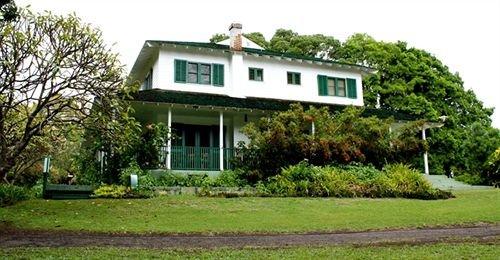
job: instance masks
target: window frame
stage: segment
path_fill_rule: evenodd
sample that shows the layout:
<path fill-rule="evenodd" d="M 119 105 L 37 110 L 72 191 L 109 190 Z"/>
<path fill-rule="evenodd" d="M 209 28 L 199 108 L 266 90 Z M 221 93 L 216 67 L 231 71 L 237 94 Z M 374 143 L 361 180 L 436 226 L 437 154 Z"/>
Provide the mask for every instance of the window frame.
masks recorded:
<path fill-rule="evenodd" d="M 301 84 L 301 73 L 299 72 L 287 71 L 287 84 L 290 85 L 296 85 L 300 86 Z M 289 75 L 291 75 L 292 79 L 292 80 L 291 84 L 288 80 Z M 296 76 L 298 76 L 298 82 L 297 84 L 297 80 Z"/>
<path fill-rule="evenodd" d="M 347 78 L 331 77 L 327 76 L 327 83 L 326 92 L 327 90 L 326 96 L 343 97 L 347 97 Z M 344 82 L 344 95 L 339 95 L 339 80 L 343 80 Z M 334 93 L 331 94 L 329 90 L 328 83 L 329 80 L 333 80 L 334 82 Z"/>
<path fill-rule="evenodd" d="M 198 63 L 194 62 L 189 62 L 188 60 L 186 67 L 187 65 L 186 74 L 186 83 L 194 84 L 198 84 L 199 80 L 199 75 L 198 77 L 199 71 L 199 67 L 200 67 Z M 190 66 L 191 64 L 196 65 L 196 72 L 194 73 L 190 72 Z M 191 82 L 190 79 L 190 74 L 194 75 L 195 73 L 196 77 L 196 81 L 195 82 Z"/>
<path fill-rule="evenodd" d="M 249 67 L 248 74 L 248 79 L 252 81 L 262 82 L 264 81 L 264 77 L 263 68 Z M 259 70 L 261 73 L 261 80 L 256 79 L 257 73 Z M 254 79 L 251 78 L 251 71 L 253 71 L 254 75 Z"/>
<path fill-rule="evenodd" d="M 187 61 L 186 66 L 186 83 L 193 84 L 207 85 L 211 85 L 212 83 L 212 64 L 208 63 Z M 196 82 L 191 82 L 189 79 L 189 75 L 195 73 L 191 72 L 190 73 L 189 67 L 190 63 L 196 65 Z M 208 66 L 208 74 L 203 74 L 201 68 L 203 66 Z M 202 82 L 202 78 L 200 77 L 203 75 L 208 75 L 208 83 L 206 83 Z"/>
<path fill-rule="evenodd" d="M 335 92 L 336 96 L 341 97 L 347 97 L 347 82 L 346 78 L 335 78 Z M 344 84 L 343 91 L 344 89 L 344 95 L 339 95 L 339 80 L 343 80 Z"/>

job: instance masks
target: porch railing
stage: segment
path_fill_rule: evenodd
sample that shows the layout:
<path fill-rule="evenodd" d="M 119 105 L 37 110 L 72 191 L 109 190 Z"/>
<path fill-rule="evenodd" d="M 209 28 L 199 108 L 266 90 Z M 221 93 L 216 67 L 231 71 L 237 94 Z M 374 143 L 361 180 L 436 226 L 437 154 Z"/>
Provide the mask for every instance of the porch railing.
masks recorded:
<path fill-rule="evenodd" d="M 220 148 L 216 147 L 205 147 L 183 146 L 172 146 L 171 151 L 171 168 L 174 170 L 205 170 L 216 171 L 220 170 Z M 234 148 L 223 148 L 223 156 L 224 169 L 233 169 L 232 160 L 234 157 Z M 161 158 L 166 158 L 166 154 L 167 150 L 162 148 L 161 151 Z"/>

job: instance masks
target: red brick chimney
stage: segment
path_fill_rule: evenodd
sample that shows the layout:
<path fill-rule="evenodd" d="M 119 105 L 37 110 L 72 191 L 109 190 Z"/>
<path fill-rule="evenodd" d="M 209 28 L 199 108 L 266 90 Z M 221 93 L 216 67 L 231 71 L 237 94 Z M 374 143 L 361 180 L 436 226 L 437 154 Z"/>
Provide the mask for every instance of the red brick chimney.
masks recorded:
<path fill-rule="evenodd" d="M 242 51 L 242 24 L 240 23 L 232 23 L 229 28 L 230 36 L 230 49 L 236 51 Z"/>

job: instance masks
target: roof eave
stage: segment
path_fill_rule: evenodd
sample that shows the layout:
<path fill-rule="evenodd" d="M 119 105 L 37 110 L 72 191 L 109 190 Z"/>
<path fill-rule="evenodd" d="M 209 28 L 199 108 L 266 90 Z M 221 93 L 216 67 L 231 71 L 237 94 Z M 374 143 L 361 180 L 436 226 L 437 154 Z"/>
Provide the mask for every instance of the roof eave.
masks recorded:
<path fill-rule="evenodd" d="M 137 73 L 139 72 L 144 63 L 150 56 L 152 52 L 156 46 L 149 41 L 145 41 L 129 73 L 129 77 L 127 79 L 127 83 L 131 84 L 133 80 L 137 79 L 138 75 Z"/>
<path fill-rule="evenodd" d="M 247 48 L 243 48 L 243 53 L 256 54 L 260 56 L 269 56 L 277 58 L 286 58 L 292 60 L 306 60 L 314 63 L 329 64 L 333 64 L 338 66 L 344 69 L 354 69 L 360 72 L 363 76 L 373 74 L 377 72 L 377 70 L 373 68 L 364 65 L 352 64 L 329 60 L 324 60 L 319 58 L 285 53 L 281 53 L 270 51 L 257 49 Z M 191 46 L 199 48 L 210 49 L 218 49 L 224 51 L 229 51 L 229 47 L 225 45 L 216 44 L 210 43 L 188 42 L 169 41 L 151 40 L 146 40 L 132 69 L 130 74 L 136 71 L 138 66 L 139 66 L 138 62 L 146 49 L 154 47 L 158 48 L 162 46 L 168 45 L 173 46 Z"/>

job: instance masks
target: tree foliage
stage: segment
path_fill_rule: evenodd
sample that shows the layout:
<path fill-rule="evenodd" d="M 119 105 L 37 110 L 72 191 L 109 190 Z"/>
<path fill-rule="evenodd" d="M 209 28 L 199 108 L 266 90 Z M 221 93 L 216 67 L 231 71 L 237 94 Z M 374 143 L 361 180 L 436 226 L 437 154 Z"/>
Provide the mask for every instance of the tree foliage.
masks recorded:
<path fill-rule="evenodd" d="M 389 43 L 377 41 L 364 34 L 356 34 L 347 39 L 335 58 L 343 61 L 367 65 L 375 68 L 379 72 L 364 79 L 364 90 L 365 102 L 367 106 L 375 106 L 376 96 L 380 95 L 380 106 L 385 109 L 399 111 L 415 115 L 427 120 L 436 120 L 441 116 L 447 116 L 444 128 L 430 130 L 430 165 L 433 172 L 438 174 L 443 173 L 447 166 L 452 166 L 457 174 L 465 173 L 479 176 L 483 176 L 486 169 L 483 166 L 486 159 L 499 145 L 500 137 L 497 130 L 491 127 L 491 117 L 493 109 L 485 108 L 472 91 L 464 89 L 464 83 L 458 74 L 451 73 L 448 67 L 434 56 L 423 50 L 408 47 L 405 42 Z M 481 183 L 486 183 L 488 179 L 481 178 Z"/>
<path fill-rule="evenodd" d="M 18 16 L 18 9 L 14 1 L 12 0 L 0 0 L 0 23 L 5 22 L 11 21 L 15 20 Z"/>
<path fill-rule="evenodd" d="M 291 30 L 278 29 L 266 45 L 269 50 L 296 54 L 307 55 L 373 67 L 377 72 L 363 78 L 363 92 L 365 106 L 375 107 L 379 96 L 380 104 L 383 109 L 407 113 L 426 120 L 435 121 L 442 116 L 448 117 L 443 128 L 429 130 L 430 160 L 431 171 L 435 174 L 444 174 L 445 165 L 455 169 L 456 174 L 466 173 L 484 177 L 487 170 L 484 166 L 485 159 L 498 147 L 499 140 L 498 131 L 491 127 L 491 117 L 493 109 L 484 107 L 482 102 L 477 98 L 473 91 L 464 87 L 464 83 L 458 74 L 450 72 L 449 68 L 433 55 L 426 51 L 408 46 L 405 42 L 399 41 L 394 43 L 379 41 L 365 34 L 355 34 L 349 37 L 344 43 L 330 36 L 320 35 L 301 35 Z M 420 157 L 413 157 L 414 164 L 422 164 Z M 488 181 L 483 178 L 479 178 L 484 183 Z M 480 143 L 485 145 L 472 145 Z"/>
<path fill-rule="evenodd" d="M 208 40 L 212 43 L 217 43 L 223 41 L 230 38 L 229 37 L 227 34 L 220 33 L 216 33 L 218 34 L 215 34 Z"/>
<path fill-rule="evenodd" d="M 305 55 L 322 58 L 328 58 L 335 57 L 336 53 L 341 45 L 340 41 L 330 36 L 325 36 L 320 34 L 308 35 L 300 35 L 297 33 L 290 30 L 278 29 L 269 42 L 269 48 L 274 51 Z"/>
<path fill-rule="evenodd" d="M 244 33 L 243 35 L 250 40 L 254 42 L 260 46 L 264 48 L 268 48 L 268 43 L 262 33 L 258 32 L 252 32 L 250 33 Z M 227 39 L 229 39 L 229 35 L 221 33 L 217 33 L 212 36 L 209 41 L 212 43 L 218 43 Z"/>
<path fill-rule="evenodd" d="M 101 32 L 83 23 L 74 15 L 60 16 L 49 13 L 35 14 L 26 9 L 21 9 L 17 20 L 0 23 L 0 87 L 0 177 L 5 180 L 8 172 L 25 163 L 22 158 L 30 157 L 31 147 L 37 147 L 36 143 L 39 138 L 57 138 L 64 135 L 64 128 L 69 125 L 83 125 L 95 115 L 94 118 L 101 117 L 106 124 L 91 124 L 95 128 L 104 128 L 120 114 L 120 100 L 130 89 L 123 86 L 123 70 L 116 55 L 104 44 Z M 92 114 L 93 110 L 97 105 L 100 111 Z"/>
<path fill-rule="evenodd" d="M 249 137 L 250 143 L 246 145 L 240 145 L 242 159 L 237 162 L 237 167 L 242 168 L 249 174 L 247 177 L 249 181 L 254 182 L 266 179 L 279 173 L 281 168 L 295 164 L 305 159 L 314 165 L 347 164 L 354 162 L 367 163 L 380 167 L 389 162 L 403 162 L 424 148 L 424 144 L 418 138 L 418 124 L 404 127 L 397 133 L 391 133 L 389 129 L 393 120 L 388 119 L 384 120 L 373 117 L 361 118 L 362 109 L 352 108 L 347 108 L 340 113 L 331 114 L 326 107 L 319 109 L 312 107 L 305 111 L 302 106 L 295 104 L 287 111 L 279 112 L 268 118 L 263 118 L 255 123 L 251 122 L 244 127 L 242 131 Z"/>

